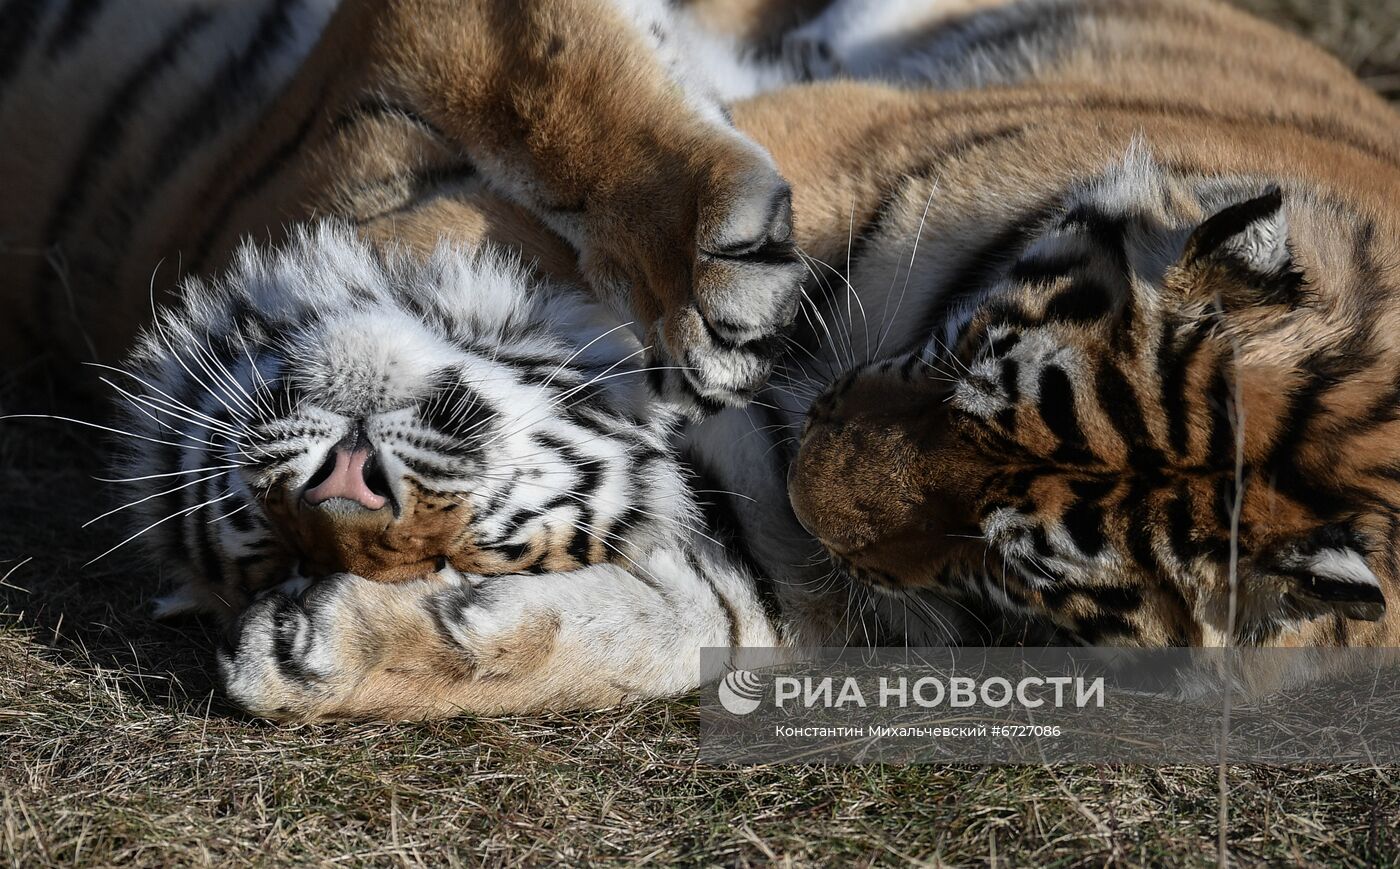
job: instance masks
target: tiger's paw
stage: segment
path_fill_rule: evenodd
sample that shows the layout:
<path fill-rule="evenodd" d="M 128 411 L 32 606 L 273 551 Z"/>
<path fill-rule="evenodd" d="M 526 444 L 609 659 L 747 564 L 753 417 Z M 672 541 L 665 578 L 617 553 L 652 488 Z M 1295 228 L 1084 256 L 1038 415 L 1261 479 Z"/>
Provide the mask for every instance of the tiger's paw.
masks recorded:
<path fill-rule="evenodd" d="M 791 191 L 765 154 L 759 153 L 749 166 L 709 183 L 710 191 L 700 199 L 689 296 L 674 303 L 653 329 L 650 364 L 655 372 L 653 384 L 662 397 L 701 417 L 730 406 L 746 405 L 768 380 L 798 311 L 803 270 L 793 237 Z"/>
<path fill-rule="evenodd" d="M 782 59 L 787 68 L 801 80 L 816 81 L 840 77 L 848 73 L 853 55 L 862 41 L 878 34 L 882 21 L 892 19 L 898 21 L 913 18 L 902 7 L 908 4 L 908 0 L 834 0 L 821 14 L 783 36 L 782 43 Z M 926 7 L 929 0 L 918 0 Z"/>
<path fill-rule="evenodd" d="M 302 720 L 316 717 L 315 712 L 327 699 L 352 688 L 354 667 L 338 656 L 338 623 L 347 585 L 357 578 L 337 575 L 308 586 L 292 582 L 258 596 L 243 612 L 232 630 L 229 646 L 218 653 L 218 666 L 227 697 L 254 716 L 278 720 Z"/>
<path fill-rule="evenodd" d="M 559 628 L 559 617 L 546 606 L 503 585 L 474 587 L 463 578 L 453 576 L 390 585 L 344 574 L 317 581 L 302 593 L 290 586 L 259 598 L 244 611 L 234 630 L 230 648 L 219 654 L 219 668 L 228 697 L 254 716 L 276 720 L 370 719 L 403 720 L 435 717 L 462 712 L 492 713 L 530 710 L 546 702 L 531 693 L 538 670 L 549 660 Z"/>

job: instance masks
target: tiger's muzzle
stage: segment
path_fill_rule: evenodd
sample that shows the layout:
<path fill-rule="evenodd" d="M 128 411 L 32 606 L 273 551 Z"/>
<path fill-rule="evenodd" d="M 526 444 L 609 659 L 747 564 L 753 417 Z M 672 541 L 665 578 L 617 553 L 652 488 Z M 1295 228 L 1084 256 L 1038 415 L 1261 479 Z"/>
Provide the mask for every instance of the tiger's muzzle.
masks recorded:
<path fill-rule="evenodd" d="M 399 582 L 425 577 L 450 564 L 465 570 L 476 567 L 470 540 L 471 509 L 464 501 L 449 494 L 434 493 L 407 479 L 398 487 L 393 486 L 374 448 L 360 433 L 333 447 L 319 470 L 302 485 L 273 488 L 263 499 L 266 512 L 280 536 L 302 561 L 302 570 L 313 577 L 347 572 L 380 582 Z"/>
<path fill-rule="evenodd" d="M 885 588 L 902 588 L 924 584 L 933 564 L 946 562 L 950 554 L 971 548 L 981 479 L 986 477 L 977 451 L 950 428 L 944 392 L 933 388 L 915 388 L 901 379 L 869 372 L 840 381 L 812 405 L 796 459 L 788 473 L 790 502 L 800 522 L 840 562 L 857 577 Z"/>

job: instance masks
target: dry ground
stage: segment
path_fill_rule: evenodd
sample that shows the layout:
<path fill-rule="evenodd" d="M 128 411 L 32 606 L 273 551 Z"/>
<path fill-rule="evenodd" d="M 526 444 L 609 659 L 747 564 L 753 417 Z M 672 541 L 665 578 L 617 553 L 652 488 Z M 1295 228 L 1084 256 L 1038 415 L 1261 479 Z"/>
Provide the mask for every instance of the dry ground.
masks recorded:
<path fill-rule="evenodd" d="M 81 569 L 82 563 L 117 540 L 111 532 L 78 528 L 105 501 L 93 481 L 100 457 L 94 439 L 71 429 L 2 424 L 0 435 L 0 573 L 16 568 L 0 586 L 0 860 L 14 865 L 328 862 L 516 864 L 558 861 L 818 864 L 827 862 L 1049 865 L 1204 863 L 1215 861 L 1216 772 L 1200 768 L 715 768 L 696 765 L 693 712 L 687 703 L 651 703 L 609 713 L 506 721 L 463 720 L 428 725 L 322 726 L 285 729 L 245 719 L 221 702 L 208 675 L 210 639 L 198 626 L 164 627 L 145 620 L 141 606 L 160 579 L 118 559 Z M 1239 864 L 1400 865 L 1400 781 L 1394 769 L 1283 770 L 1232 767 L 1230 851 Z M 1248 0 L 1245 4 L 1310 32 L 1347 59 L 1378 89 L 1400 99 L 1400 4 L 1357 0 Z M 0 412 L 31 404 L 10 394 Z"/>

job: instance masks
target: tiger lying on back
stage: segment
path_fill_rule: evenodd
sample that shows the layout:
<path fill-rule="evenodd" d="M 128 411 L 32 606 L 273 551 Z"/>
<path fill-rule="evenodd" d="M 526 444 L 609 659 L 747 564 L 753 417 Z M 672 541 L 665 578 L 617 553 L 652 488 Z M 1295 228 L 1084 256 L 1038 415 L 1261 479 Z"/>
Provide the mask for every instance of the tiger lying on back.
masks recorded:
<path fill-rule="evenodd" d="M 705 483 L 644 532 L 616 559 L 581 535 L 568 493 L 598 460 L 577 453 L 547 510 L 531 505 L 521 536 L 505 541 L 471 529 L 468 570 L 589 565 L 569 573 L 473 579 L 433 557 L 438 573 L 391 585 L 342 574 L 297 596 L 267 596 L 244 610 L 225 670 L 231 693 L 254 711 L 291 717 L 422 715 L 588 705 L 683 690 L 705 680 L 695 654 L 701 645 L 933 642 L 977 637 L 963 606 L 1046 620 L 1078 641 L 1131 643 L 1396 644 L 1393 482 L 1394 349 L 1387 344 L 1398 166 L 1395 115 L 1341 68 L 1308 46 L 1214 3 L 1083 3 L 926 5 L 915 42 L 886 70 L 842 53 L 864 43 L 847 29 L 827 45 L 822 27 L 852 19 L 843 1 L 793 37 L 814 62 L 898 79 L 906 88 L 840 82 L 768 94 L 732 107 L 737 127 L 771 153 L 792 185 L 796 244 L 819 262 L 845 262 L 871 322 L 832 331 L 855 307 L 838 274 L 818 271 L 794 347 L 752 411 L 726 411 L 687 429 L 684 458 Z M 495 238 L 545 252 L 544 268 L 567 277 L 569 257 L 523 213 L 469 191 L 437 162 L 387 212 L 367 210 L 362 236 L 405 255 L 442 235 L 474 242 Z M 289 482 L 303 494 L 380 510 L 423 482 L 461 494 L 423 468 L 372 463 L 364 430 L 317 432 L 307 435 L 327 448 L 320 462 L 303 452 Z M 413 310 L 411 285 L 453 295 L 438 273 L 386 266 L 366 288 L 345 281 L 359 316 L 420 316 L 448 357 L 480 335 L 453 316 Z M 473 441 L 434 414 L 477 369 L 458 360 L 389 402 L 425 441 L 375 452 L 435 454 Z M 254 404 L 264 375 L 231 344 L 186 372 L 195 393 Z M 437 71 L 431 14 L 375 51 Z M 364 148 L 358 132 L 329 141 L 313 168 L 349 175 L 388 153 Z M 416 116 L 447 125 L 450 109 L 389 102 L 402 155 L 420 154 Z M 296 130 L 327 73 L 304 75 L 266 126 Z M 741 366 L 742 377 L 688 380 L 684 396 L 741 401 L 759 369 Z M 361 265 L 377 255 L 332 233 L 295 243 L 289 264 L 333 244 Z M 628 404 L 601 396 L 602 441 L 619 456 Z M 329 551 L 310 571 L 344 568 L 366 548 L 290 544 L 273 555 Z M 760 268 L 787 246 L 780 231 L 765 226 L 743 267 Z M 1229 536 L 1239 525 L 1239 610 L 1229 625 Z M 354 216 L 367 199 L 335 198 L 310 187 L 317 211 Z M 729 272 L 705 245 L 687 245 L 697 279 Z M 249 166 L 302 141 L 262 131 Z M 269 336 L 285 330 L 317 347 L 319 324 L 248 324 Z M 608 288 L 610 268 L 589 266 L 591 236 L 575 237 L 590 286 Z M 257 192 L 275 171 L 243 171 L 223 186 Z M 854 578 L 829 572 L 796 516 Z M 225 233 L 269 219 L 238 205 Z M 211 553 L 238 588 L 238 551 Z M 1228 45 L 1272 46 L 1242 67 Z M 200 408 L 176 426 L 190 435 L 212 422 Z M 301 377 L 319 410 L 333 390 Z M 575 445 L 545 442 L 540 449 L 564 458 Z M 827 373 L 868 358 L 829 387 Z M 511 408 L 495 404 L 490 418 L 510 424 Z M 1361 441 L 1336 455 L 1328 437 Z M 701 499 L 715 502 L 692 534 Z M 257 261 L 228 278 L 243 287 Z M 900 596 L 869 597 L 864 582 Z M 569 366 L 552 352 L 542 368 Z"/>

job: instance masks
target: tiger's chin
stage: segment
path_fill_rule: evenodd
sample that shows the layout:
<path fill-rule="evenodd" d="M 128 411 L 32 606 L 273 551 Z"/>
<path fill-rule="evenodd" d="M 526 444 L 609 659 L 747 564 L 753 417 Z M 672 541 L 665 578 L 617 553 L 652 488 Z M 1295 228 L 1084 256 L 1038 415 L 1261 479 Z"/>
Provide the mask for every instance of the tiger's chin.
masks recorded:
<path fill-rule="evenodd" d="M 450 567 L 458 573 L 483 576 L 578 569 L 583 563 L 552 548 L 547 540 L 532 541 L 508 551 L 479 545 L 472 509 L 461 495 L 431 490 L 415 481 L 403 482 L 404 494 L 374 510 L 341 498 L 314 504 L 293 492 L 274 493 L 264 498 L 263 509 L 282 542 L 297 558 L 305 575 L 316 577 L 347 573 L 381 583 L 403 583 L 431 577 Z"/>

